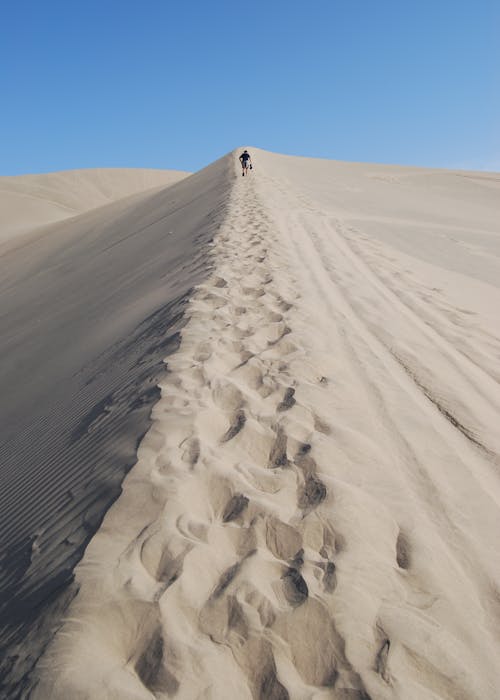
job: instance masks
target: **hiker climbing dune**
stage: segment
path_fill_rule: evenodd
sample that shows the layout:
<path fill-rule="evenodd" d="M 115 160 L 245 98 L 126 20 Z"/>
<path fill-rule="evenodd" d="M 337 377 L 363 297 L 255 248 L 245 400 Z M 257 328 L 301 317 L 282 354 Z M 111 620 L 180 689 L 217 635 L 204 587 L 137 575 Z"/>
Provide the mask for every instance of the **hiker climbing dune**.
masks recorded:
<path fill-rule="evenodd" d="M 239 160 L 242 166 L 242 176 L 244 176 L 249 173 L 248 172 L 249 169 L 252 169 L 252 164 L 251 157 L 247 150 L 244 150 L 242 154 L 239 156 Z"/>

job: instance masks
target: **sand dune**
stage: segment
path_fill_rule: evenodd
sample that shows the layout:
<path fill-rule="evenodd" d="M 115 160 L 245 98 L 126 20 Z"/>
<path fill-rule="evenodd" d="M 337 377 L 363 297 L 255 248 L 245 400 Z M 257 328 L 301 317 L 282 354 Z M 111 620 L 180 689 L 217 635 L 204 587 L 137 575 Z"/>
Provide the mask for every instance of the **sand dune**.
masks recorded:
<path fill-rule="evenodd" d="M 15 237 L 54 222 L 68 218 L 136 193 L 153 188 L 171 185 L 188 175 L 184 172 L 144 169 L 95 168 L 95 169 L 73 170 L 42 174 L 17 176 L 0 176 L 0 244 Z"/>
<path fill-rule="evenodd" d="M 152 410 L 152 425 L 139 446 L 137 462 L 123 482 L 123 493 L 110 509 L 75 571 L 78 590 L 63 625 L 37 667 L 33 698 L 152 698 L 393 700 L 495 700 L 498 696 L 500 558 L 497 547 L 500 503 L 498 428 L 500 335 L 497 314 L 500 303 L 500 175 L 343 163 L 287 157 L 252 149 L 254 171 L 242 179 L 235 164 L 231 188 L 219 187 L 221 212 L 212 246 L 212 275 L 198 283 L 189 301 L 179 347 L 168 359 L 169 372 L 160 378 L 161 397 Z M 209 175 L 217 180 L 225 176 L 222 169 Z"/>
<path fill-rule="evenodd" d="M 160 392 L 156 386 L 165 369 L 163 358 L 177 346 L 183 314 L 192 286 L 209 273 L 208 246 L 224 210 L 231 162 L 226 158 L 168 188 L 133 195 L 32 234 L 20 245 L 0 255 L 0 315 L 2 320 L 0 382 L 0 525 L 1 541 L 0 598 L 0 681 L 4 696 L 13 697 L 22 686 L 68 599 L 73 595 L 72 570 L 111 502 L 119 495 L 122 478 L 135 461 L 137 442 L 149 425 L 150 409 Z"/>

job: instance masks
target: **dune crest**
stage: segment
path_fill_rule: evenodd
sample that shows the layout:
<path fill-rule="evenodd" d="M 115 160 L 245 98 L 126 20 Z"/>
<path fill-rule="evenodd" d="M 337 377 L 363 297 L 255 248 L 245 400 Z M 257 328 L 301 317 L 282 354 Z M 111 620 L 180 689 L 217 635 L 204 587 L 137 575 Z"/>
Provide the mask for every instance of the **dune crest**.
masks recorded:
<path fill-rule="evenodd" d="M 220 225 L 232 179 L 232 161 L 226 157 L 178 183 L 127 197 L 49 226 L 41 232 L 28 235 L 22 244 L 0 252 L 0 315 L 3 323 L 0 338 L 0 536 L 0 695 L 11 698 L 25 696 L 31 670 L 56 628 L 69 599 L 74 595 L 73 570 L 111 503 L 118 497 L 124 476 L 135 462 L 138 443 L 150 425 L 151 406 L 159 399 L 158 381 L 166 371 L 165 357 L 177 347 L 186 307 L 194 285 L 209 275 L 211 263 L 209 243 Z"/>
<path fill-rule="evenodd" d="M 153 425 L 140 445 L 137 464 L 124 481 L 123 494 L 109 511 L 76 571 L 80 589 L 64 626 L 41 664 L 35 698 L 110 698 L 313 699 L 495 700 L 497 691 L 499 557 L 497 539 L 500 498 L 497 419 L 500 406 L 497 367 L 500 339 L 492 321 L 500 292 L 492 283 L 496 262 L 490 254 L 498 248 L 498 184 L 469 183 L 464 174 L 293 159 L 255 151 L 253 174 L 235 181 L 225 219 L 213 243 L 214 274 L 196 287 L 179 350 L 169 360 L 169 374 L 161 383 L 162 397 L 153 410 Z M 471 255 L 489 262 L 465 269 Z"/>

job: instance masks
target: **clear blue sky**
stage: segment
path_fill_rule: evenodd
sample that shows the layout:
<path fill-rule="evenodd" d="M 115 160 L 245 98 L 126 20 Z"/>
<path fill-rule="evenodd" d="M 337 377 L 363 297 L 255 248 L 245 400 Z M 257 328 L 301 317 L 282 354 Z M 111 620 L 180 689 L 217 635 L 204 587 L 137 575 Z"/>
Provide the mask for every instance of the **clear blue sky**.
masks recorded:
<path fill-rule="evenodd" d="M 500 4 L 499 0 L 216 0 L 4 0 L 0 12 L 0 175 L 86 167 L 151 167 L 196 170 L 239 145 L 248 144 L 279 152 L 347 160 L 500 170 Z"/>

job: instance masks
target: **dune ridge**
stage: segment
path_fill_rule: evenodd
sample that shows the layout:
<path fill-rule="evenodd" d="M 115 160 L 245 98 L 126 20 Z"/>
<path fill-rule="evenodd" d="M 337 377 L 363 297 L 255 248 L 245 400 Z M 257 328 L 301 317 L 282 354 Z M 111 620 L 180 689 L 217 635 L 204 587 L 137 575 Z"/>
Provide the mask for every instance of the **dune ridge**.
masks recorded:
<path fill-rule="evenodd" d="M 186 305 L 194 285 L 208 275 L 211 263 L 208 244 L 223 217 L 232 168 L 230 159 L 222 158 L 210 167 L 171 186 L 142 192 L 46 227 L 42 233 L 28 236 L 22 245 L 0 253 L 0 315 L 2 320 L 0 382 L 0 695 L 12 698 L 28 695 L 32 669 L 78 587 L 72 584 L 74 568 L 107 509 L 119 494 L 124 475 L 135 462 L 138 442 L 150 424 L 150 409 L 159 396 L 158 381 L 166 371 L 165 357 L 177 347 Z"/>
<path fill-rule="evenodd" d="M 497 670 L 500 565 L 497 547 L 500 497 L 497 419 L 500 400 L 497 371 L 500 346 L 495 310 L 500 302 L 498 259 L 499 185 L 479 175 L 289 158 L 253 149 L 255 169 L 249 178 L 235 180 L 225 218 L 213 243 L 214 271 L 189 300 L 189 323 L 182 329 L 180 348 L 169 359 L 170 373 L 160 382 L 162 397 L 153 410 L 153 424 L 140 445 L 137 464 L 124 481 L 122 495 L 109 511 L 75 572 L 80 590 L 63 627 L 41 663 L 34 698 L 228 698 L 314 699 L 495 700 L 500 679 Z"/>

